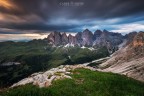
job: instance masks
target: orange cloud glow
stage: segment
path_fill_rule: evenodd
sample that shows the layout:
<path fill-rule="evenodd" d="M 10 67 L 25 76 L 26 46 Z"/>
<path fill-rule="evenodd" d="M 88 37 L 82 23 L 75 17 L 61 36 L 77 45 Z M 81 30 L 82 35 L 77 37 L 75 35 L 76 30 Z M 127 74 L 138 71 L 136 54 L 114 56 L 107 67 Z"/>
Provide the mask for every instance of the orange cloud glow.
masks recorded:
<path fill-rule="evenodd" d="M 0 0 L 0 7 L 5 7 L 3 8 L 9 9 L 13 8 L 13 9 L 17 7 L 9 0 Z"/>

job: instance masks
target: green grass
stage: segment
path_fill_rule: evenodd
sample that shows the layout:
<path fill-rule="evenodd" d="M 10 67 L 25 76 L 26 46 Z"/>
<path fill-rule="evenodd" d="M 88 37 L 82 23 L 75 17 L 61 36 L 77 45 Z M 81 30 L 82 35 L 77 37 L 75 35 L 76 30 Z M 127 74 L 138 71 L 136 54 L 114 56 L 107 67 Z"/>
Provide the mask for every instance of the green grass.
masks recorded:
<path fill-rule="evenodd" d="M 45 88 L 39 88 L 36 86 L 31 85 L 31 84 L 23 86 L 8 90 L 2 93 L 1 94 L 0 96 L 144 96 L 144 83 L 140 82 L 135 80 L 121 75 L 110 73 L 97 72 L 91 71 L 87 69 L 78 69 L 73 71 L 73 73 L 75 74 L 71 75 L 73 79 L 67 79 L 54 81 L 52 86 Z"/>

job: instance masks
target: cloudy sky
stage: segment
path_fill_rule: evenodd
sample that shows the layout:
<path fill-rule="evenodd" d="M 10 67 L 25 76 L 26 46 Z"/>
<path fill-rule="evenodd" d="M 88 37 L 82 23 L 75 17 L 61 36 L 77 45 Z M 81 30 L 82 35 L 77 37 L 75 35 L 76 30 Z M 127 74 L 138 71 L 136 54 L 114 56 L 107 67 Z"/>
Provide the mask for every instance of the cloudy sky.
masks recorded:
<path fill-rule="evenodd" d="M 104 29 L 114 32 L 118 32 L 124 34 L 134 31 L 144 31 L 144 0 L 0 0 L 0 41 L 5 40 L 15 40 L 19 39 L 42 38 L 49 32 L 51 31 L 72 32 L 78 32 L 83 30 L 87 28 L 92 31 L 94 32 L 95 30 L 99 29 L 103 30 Z"/>

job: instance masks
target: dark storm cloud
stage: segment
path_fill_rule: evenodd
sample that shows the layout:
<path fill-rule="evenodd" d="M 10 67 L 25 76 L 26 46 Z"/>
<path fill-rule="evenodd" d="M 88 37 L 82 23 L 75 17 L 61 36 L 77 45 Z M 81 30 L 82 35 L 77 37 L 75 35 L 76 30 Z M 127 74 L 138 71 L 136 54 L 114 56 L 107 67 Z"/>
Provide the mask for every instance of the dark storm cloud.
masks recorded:
<path fill-rule="evenodd" d="M 13 29 L 24 30 L 33 30 L 36 29 L 34 30 L 48 31 L 52 31 L 50 30 L 57 31 L 70 31 L 70 29 L 75 28 L 80 26 L 74 25 L 48 25 L 41 23 L 43 24 L 10 24 L 7 26 L 8 25 L 4 26 L 3 27 L 3 28 L 6 27 L 9 29 Z"/>
<path fill-rule="evenodd" d="M 114 23 L 121 23 L 134 22 L 138 20 L 142 20 L 144 17 L 137 17 L 140 13 L 141 15 L 140 16 L 144 15 L 144 0 L 7 0 L 13 6 L 9 6 L 13 8 L 7 8 L 3 6 L 0 6 L 0 12 L 2 19 L 0 19 L 0 27 L 5 28 L 11 29 L 28 30 L 44 30 L 50 31 L 54 30 L 63 31 L 68 31 L 74 29 L 79 29 L 76 27 L 81 27 L 85 25 L 89 26 L 92 25 L 93 20 L 105 20 L 115 18 L 124 18 L 128 17 L 127 19 L 123 19 L 126 21 L 116 22 Z M 78 6 L 74 5 L 68 6 L 63 4 L 65 3 L 83 3 L 83 5 Z M 76 31 L 78 30 L 74 30 L 72 31 Z M 138 18 L 140 19 L 135 19 Z"/>
<path fill-rule="evenodd" d="M 47 19 L 55 14 L 57 15 L 57 12 L 60 13 L 60 11 L 67 11 L 71 16 L 70 15 L 71 19 L 73 17 L 77 18 L 80 17 L 87 18 L 84 16 L 90 16 L 94 17 L 96 16 L 100 18 L 106 18 L 113 17 L 126 16 L 137 13 L 142 12 L 144 11 L 144 0 L 138 0 L 140 1 L 134 0 L 11 0 L 15 6 L 17 6 L 18 7 L 14 10 L 4 10 L 4 8 L 0 8 L 0 11 L 6 13 L 14 15 L 22 16 L 21 15 L 35 14 L 39 16 L 44 19 Z M 74 6 L 62 6 L 59 4 L 64 3 L 69 3 L 71 2 L 75 3 L 76 2 L 82 2 L 85 4 L 82 6 L 78 6 L 80 7 Z M 68 14 L 64 14 L 62 15 L 66 15 Z"/>
<path fill-rule="evenodd" d="M 0 31 L 0 34 L 21 34 L 21 32 L 10 32 L 4 31 Z"/>

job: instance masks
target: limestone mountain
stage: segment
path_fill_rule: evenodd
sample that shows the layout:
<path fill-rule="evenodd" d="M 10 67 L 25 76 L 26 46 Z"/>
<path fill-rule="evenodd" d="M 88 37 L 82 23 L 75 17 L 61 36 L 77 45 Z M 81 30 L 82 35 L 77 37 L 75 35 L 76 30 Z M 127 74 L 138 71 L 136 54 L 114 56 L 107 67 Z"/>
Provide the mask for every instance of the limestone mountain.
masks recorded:
<path fill-rule="evenodd" d="M 144 81 L 144 32 L 141 32 L 137 33 L 131 33 L 126 36 L 130 36 L 131 37 L 127 37 L 127 43 L 124 45 L 125 46 L 113 54 L 111 58 L 109 60 L 99 66 L 104 70 L 102 71 L 108 71 L 117 73 L 124 74 L 131 77 L 136 79 L 139 80 Z M 131 38 L 132 37 L 134 38 Z"/>
<path fill-rule="evenodd" d="M 93 39 L 94 40 L 95 40 L 101 36 L 102 32 L 101 30 L 97 30 L 94 32 Z"/>
<path fill-rule="evenodd" d="M 136 37 L 137 32 L 132 32 L 130 33 L 125 35 L 124 37 L 127 41 L 127 44 L 126 45 L 130 44 L 132 41 L 134 37 L 135 35 Z"/>
<path fill-rule="evenodd" d="M 119 33 L 116 33 L 110 32 L 106 30 L 100 31 L 102 30 L 96 30 L 93 34 L 90 30 L 86 29 L 82 32 L 79 32 L 74 36 L 70 34 L 67 37 L 66 33 L 54 32 L 50 33 L 50 34 L 47 38 L 48 42 L 53 45 L 57 46 L 61 45 L 65 45 L 70 44 L 68 45 L 78 46 L 83 47 L 81 46 L 92 47 L 96 47 L 94 48 L 101 47 L 107 47 L 107 48 L 109 51 L 111 53 L 116 50 L 118 49 L 118 45 L 122 43 L 124 39 L 124 36 Z"/>
<path fill-rule="evenodd" d="M 68 38 L 66 34 L 67 33 L 63 33 L 61 36 L 62 41 L 62 45 L 64 45 L 68 43 L 69 41 L 68 42 Z"/>
<path fill-rule="evenodd" d="M 84 46 L 92 46 L 93 42 L 93 36 L 92 32 L 87 29 L 83 31 L 82 34 L 82 41 L 83 39 L 82 44 Z"/>
<path fill-rule="evenodd" d="M 69 34 L 68 39 L 69 43 L 68 41 L 68 44 L 75 45 L 76 45 L 76 37 L 71 35 L 72 34 Z"/>
<path fill-rule="evenodd" d="M 82 46 L 83 39 L 82 38 L 82 32 L 79 32 L 75 35 L 77 43 L 78 46 Z"/>
<path fill-rule="evenodd" d="M 49 43 L 57 46 L 57 45 L 61 45 L 62 43 L 61 33 L 59 32 L 55 32 L 57 31 L 50 33 L 50 36 L 49 34 L 47 38 L 49 42 Z"/>

